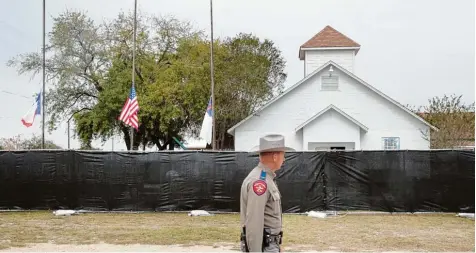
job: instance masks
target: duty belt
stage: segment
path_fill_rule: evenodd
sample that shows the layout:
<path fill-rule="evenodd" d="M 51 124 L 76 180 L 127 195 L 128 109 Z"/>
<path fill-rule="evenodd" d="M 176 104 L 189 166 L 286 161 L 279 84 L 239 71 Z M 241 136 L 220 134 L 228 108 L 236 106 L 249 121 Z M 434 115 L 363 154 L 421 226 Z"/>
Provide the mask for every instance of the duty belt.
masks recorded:
<path fill-rule="evenodd" d="M 279 234 L 271 234 L 269 229 L 265 228 L 267 229 L 264 229 L 263 240 L 262 246 L 263 248 L 268 246 L 272 243 L 275 243 L 279 245 L 282 244 L 282 240 L 283 234 L 282 230 Z M 246 240 L 246 227 L 243 227 L 241 233 L 240 239 L 241 243 L 241 248 L 242 252 L 249 252 L 248 246 Z"/>
<path fill-rule="evenodd" d="M 278 245 L 282 244 L 282 238 L 283 234 L 282 230 L 279 234 L 275 235 L 267 233 L 265 233 L 265 236 L 264 240 L 266 240 L 265 246 L 266 245 L 268 245 L 272 243 L 280 244 Z"/>

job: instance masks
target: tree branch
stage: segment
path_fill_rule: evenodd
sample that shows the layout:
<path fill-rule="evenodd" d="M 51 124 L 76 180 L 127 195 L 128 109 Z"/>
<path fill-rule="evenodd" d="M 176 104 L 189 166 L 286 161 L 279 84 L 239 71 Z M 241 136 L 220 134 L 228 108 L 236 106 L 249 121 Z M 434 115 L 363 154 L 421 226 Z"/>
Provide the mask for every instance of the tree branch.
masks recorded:
<path fill-rule="evenodd" d="M 77 114 L 83 111 L 87 110 L 91 111 L 89 110 L 93 110 L 90 108 L 82 108 L 72 113 L 70 117 L 69 117 L 67 121 L 70 121 L 72 118 L 73 117 Z"/>

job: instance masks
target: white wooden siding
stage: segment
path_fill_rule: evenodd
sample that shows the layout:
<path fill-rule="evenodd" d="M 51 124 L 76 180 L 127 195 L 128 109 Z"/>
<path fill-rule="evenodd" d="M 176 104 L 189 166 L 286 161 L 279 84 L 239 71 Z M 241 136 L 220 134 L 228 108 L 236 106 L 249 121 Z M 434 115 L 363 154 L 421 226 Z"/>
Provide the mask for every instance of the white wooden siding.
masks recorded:
<path fill-rule="evenodd" d="M 339 91 L 320 91 L 321 74 L 328 74 L 326 70 L 314 76 L 260 112 L 258 116 L 254 116 L 235 129 L 235 151 L 248 151 L 253 147 L 258 145 L 259 137 L 267 133 L 280 133 L 286 136 L 286 143 L 297 150 L 306 150 L 302 132 L 294 133 L 294 129 L 321 110 L 332 104 L 369 128 L 368 133 L 361 133 L 360 144 L 360 149 L 367 150 L 380 150 L 382 145 L 381 138 L 391 136 L 400 137 L 400 149 L 409 149 L 422 150 L 429 149 L 429 143 L 423 139 L 420 130 L 429 130 L 426 125 L 398 107 L 354 80 L 335 67 L 333 75 L 339 75 Z M 338 138 L 341 133 L 333 132 L 325 134 Z"/>
<path fill-rule="evenodd" d="M 355 143 L 355 149 L 360 150 L 360 127 L 336 111 L 331 109 L 329 110 L 307 125 L 300 131 L 303 131 L 303 143 L 302 150 L 308 150 L 308 142 L 351 142 Z"/>
<path fill-rule="evenodd" d="M 353 49 L 346 50 L 315 50 L 305 51 L 305 76 L 306 76 L 314 71 L 331 60 L 343 67 L 347 70 L 353 73 L 354 67 L 354 58 L 355 54 Z"/>

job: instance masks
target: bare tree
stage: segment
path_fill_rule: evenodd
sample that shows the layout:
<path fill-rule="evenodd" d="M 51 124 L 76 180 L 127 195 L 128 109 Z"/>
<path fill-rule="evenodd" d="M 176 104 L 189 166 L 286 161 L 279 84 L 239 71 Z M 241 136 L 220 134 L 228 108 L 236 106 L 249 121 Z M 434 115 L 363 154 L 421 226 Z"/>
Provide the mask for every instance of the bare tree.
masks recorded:
<path fill-rule="evenodd" d="M 18 150 L 32 150 L 41 149 L 42 147 L 42 139 L 40 136 L 34 135 L 30 138 L 23 138 L 19 135 L 17 135 L 10 138 L 4 138 L 0 139 L 0 150 L 11 150 L 9 151 Z M 63 148 L 57 145 L 53 142 L 49 140 L 45 140 L 45 149 L 61 149 Z"/>

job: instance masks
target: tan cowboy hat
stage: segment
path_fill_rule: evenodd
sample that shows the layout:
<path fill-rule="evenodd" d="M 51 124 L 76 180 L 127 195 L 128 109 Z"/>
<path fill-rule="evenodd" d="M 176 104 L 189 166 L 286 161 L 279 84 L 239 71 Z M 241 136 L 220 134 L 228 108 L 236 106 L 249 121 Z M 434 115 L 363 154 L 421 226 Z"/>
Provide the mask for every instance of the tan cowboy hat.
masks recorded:
<path fill-rule="evenodd" d="M 259 138 L 259 146 L 255 146 L 252 150 L 252 152 L 256 152 L 260 153 L 265 152 L 270 152 L 285 151 L 283 152 L 295 151 L 295 149 L 288 147 L 285 146 L 285 138 L 283 135 L 275 134 L 269 134 Z"/>

